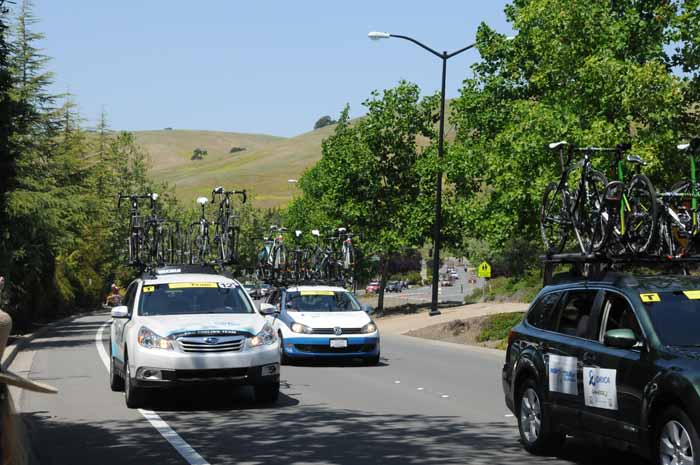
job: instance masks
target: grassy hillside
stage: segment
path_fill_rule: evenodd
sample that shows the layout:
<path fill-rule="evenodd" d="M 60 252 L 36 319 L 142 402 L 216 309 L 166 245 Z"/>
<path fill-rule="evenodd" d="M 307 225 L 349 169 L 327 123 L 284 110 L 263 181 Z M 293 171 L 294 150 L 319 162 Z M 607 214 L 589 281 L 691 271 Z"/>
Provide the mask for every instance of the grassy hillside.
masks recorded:
<path fill-rule="evenodd" d="M 189 130 L 156 130 L 152 131 L 137 131 L 133 133 L 137 142 L 149 152 L 152 160 L 152 173 L 157 176 L 161 171 L 186 166 L 193 162 L 191 158 L 194 148 L 200 148 L 208 150 L 207 160 L 220 160 L 232 158 L 248 151 L 256 150 L 272 142 L 283 140 L 283 138 L 268 135 L 254 134 L 245 134 L 225 132 Z M 228 153 L 232 147 L 244 147 L 245 151 L 232 154 Z"/>
<path fill-rule="evenodd" d="M 153 164 L 151 173 L 154 178 L 173 185 L 179 199 L 185 204 L 193 202 L 198 195 L 209 195 L 213 186 L 222 185 L 228 188 L 247 189 L 252 195 L 254 206 L 267 207 L 285 205 L 294 194 L 297 186 L 286 181 L 291 178 L 298 178 L 304 170 L 315 163 L 321 156 L 321 141 L 333 133 L 334 125 L 323 128 L 286 139 L 277 137 L 220 133 L 208 133 L 201 131 L 168 131 L 136 132 L 137 139 L 151 154 Z M 192 151 L 196 147 L 206 148 L 210 154 L 203 160 L 190 160 Z M 232 154 L 227 153 L 232 145 L 251 147 L 245 151 Z"/>

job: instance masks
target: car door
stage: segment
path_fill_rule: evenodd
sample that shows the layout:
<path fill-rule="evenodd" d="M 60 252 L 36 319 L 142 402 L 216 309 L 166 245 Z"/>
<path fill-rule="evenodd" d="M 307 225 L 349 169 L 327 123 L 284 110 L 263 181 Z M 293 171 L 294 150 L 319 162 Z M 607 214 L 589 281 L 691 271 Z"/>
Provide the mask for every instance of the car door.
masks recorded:
<path fill-rule="evenodd" d="M 133 282 L 129 286 L 126 291 L 122 305 L 126 306 L 129 310 L 129 318 L 115 318 L 112 322 L 111 345 L 112 345 L 111 350 L 112 354 L 117 360 L 122 361 L 124 360 L 123 347 L 124 349 L 124 330 L 126 325 L 130 320 L 132 313 L 133 303 L 137 287 L 137 282 Z"/>
<path fill-rule="evenodd" d="M 554 415 L 567 425 L 574 425 L 580 428 L 580 412 L 584 404 L 582 377 L 583 364 L 582 359 L 584 346 L 595 334 L 592 328 L 592 322 L 599 309 L 602 296 L 598 289 L 584 289 L 569 289 L 560 302 L 555 324 L 553 328 L 554 333 L 540 349 L 545 355 L 545 361 L 547 365 L 549 393 Z"/>
<path fill-rule="evenodd" d="M 587 356 L 587 363 L 584 367 L 584 411 L 582 417 L 584 428 L 600 434 L 631 442 L 636 442 L 640 431 L 643 391 L 653 375 L 654 370 L 643 342 L 645 338 L 630 301 L 621 293 L 611 290 L 606 290 L 600 320 L 599 331 L 597 339 L 588 343 L 585 352 Z M 633 331 L 640 342 L 631 349 L 612 348 L 604 344 L 604 332 L 613 329 L 629 329 Z"/>

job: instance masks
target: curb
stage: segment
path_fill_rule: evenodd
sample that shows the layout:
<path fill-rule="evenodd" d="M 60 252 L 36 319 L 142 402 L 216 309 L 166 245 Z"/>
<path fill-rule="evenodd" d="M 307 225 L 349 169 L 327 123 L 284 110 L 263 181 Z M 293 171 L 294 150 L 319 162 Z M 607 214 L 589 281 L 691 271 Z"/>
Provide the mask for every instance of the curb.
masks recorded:
<path fill-rule="evenodd" d="M 7 370 L 11 365 L 20 351 L 25 349 L 32 341 L 44 335 L 51 329 L 78 318 L 96 315 L 103 312 L 102 310 L 94 310 L 96 311 L 85 312 L 73 315 L 47 324 L 41 327 L 32 333 L 18 337 L 16 342 L 7 348 L 3 355 L 1 365 L 3 370 Z"/>

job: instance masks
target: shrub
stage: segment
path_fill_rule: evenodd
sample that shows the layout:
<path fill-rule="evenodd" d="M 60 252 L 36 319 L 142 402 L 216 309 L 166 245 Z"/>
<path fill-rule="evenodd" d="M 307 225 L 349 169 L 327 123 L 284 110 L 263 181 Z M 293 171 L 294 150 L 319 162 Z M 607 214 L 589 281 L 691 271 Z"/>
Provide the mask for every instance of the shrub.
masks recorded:
<path fill-rule="evenodd" d="M 477 342 L 494 341 L 498 341 L 507 338 L 509 331 L 522 320 L 524 313 L 522 312 L 516 312 L 512 313 L 504 313 L 488 316 L 484 324 L 480 333 L 477 337 Z"/>
<path fill-rule="evenodd" d="M 247 150 L 246 149 L 245 147 L 241 147 L 233 146 L 235 147 L 231 147 L 231 148 L 229 151 L 230 155 L 231 154 L 239 152 Z"/>

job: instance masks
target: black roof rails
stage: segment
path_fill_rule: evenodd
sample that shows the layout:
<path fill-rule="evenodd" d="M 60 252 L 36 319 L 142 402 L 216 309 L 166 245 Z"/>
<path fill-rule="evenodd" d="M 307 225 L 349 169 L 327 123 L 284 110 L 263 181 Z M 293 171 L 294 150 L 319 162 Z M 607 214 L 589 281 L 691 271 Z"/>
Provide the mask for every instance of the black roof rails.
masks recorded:
<path fill-rule="evenodd" d="M 576 253 L 547 254 L 540 257 L 544 267 L 543 282 L 545 286 L 564 279 L 593 280 L 598 281 L 612 279 L 612 276 L 621 277 L 620 273 L 635 267 L 639 267 L 651 269 L 659 269 L 666 272 L 674 272 L 684 274 L 688 274 L 691 266 L 700 264 L 700 256 L 674 257 L 663 257 L 644 255 L 628 255 L 612 256 L 591 254 L 587 255 Z M 553 275 L 559 265 L 572 265 L 569 273 Z M 612 272 L 610 279 L 606 276 Z"/>

